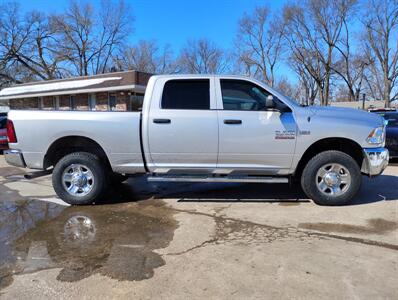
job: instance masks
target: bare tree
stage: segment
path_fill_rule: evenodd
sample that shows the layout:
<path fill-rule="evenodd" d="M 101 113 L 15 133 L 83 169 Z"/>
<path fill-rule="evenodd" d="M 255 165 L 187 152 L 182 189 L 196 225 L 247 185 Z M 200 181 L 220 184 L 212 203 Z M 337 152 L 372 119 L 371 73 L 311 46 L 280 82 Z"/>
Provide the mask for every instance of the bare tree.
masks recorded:
<path fill-rule="evenodd" d="M 327 105 L 329 100 L 330 93 L 331 81 L 333 74 L 334 54 L 336 45 L 340 38 L 345 19 L 349 13 L 354 4 L 354 0 L 338 0 L 334 1 L 322 0 L 307 0 L 297 4 L 287 5 L 284 9 L 284 17 L 287 24 L 286 37 L 292 52 L 291 58 L 303 64 L 307 71 L 314 79 L 318 87 L 322 105 Z"/>
<path fill-rule="evenodd" d="M 142 40 L 137 44 L 126 49 L 114 58 L 117 69 L 121 70 L 132 69 L 150 73 L 164 74 L 177 73 L 177 66 L 172 53 L 170 46 L 167 45 L 161 49 L 155 41 L 146 41 Z"/>
<path fill-rule="evenodd" d="M 364 86 L 366 71 L 369 65 L 369 59 L 363 54 L 354 53 L 355 42 L 353 35 L 353 23 L 355 19 L 354 10 L 353 9 L 341 14 L 342 24 L 342 30 L 340 36 L 335 45 L 335 49 L 337 50 L 336 60 L 332 67 L 333 71 L 339 76 L 346 85 L 347 89 L 340 87 L 338 92 L 341 98 L 345 93 L 347 91 L 346 95 L 349 101 L 359 101 L 360 93 Z M 355 4 L 353 1 L 351 8 L 354 8 Z M 361 51 L 360 47 L 358 51 Z"/>
<path fill-rule="evenodd" d="M 203 74 L 204 73 L 208 73 L 215 74 L 222 73 L 228 70 L 229 64 L 228 55 L 222 49 L 218 47 L 212 42 L 206 39 L 200 39 L 198 40 L 191 40 L 187 42 L 186 46 L 182 48 L 178 61 L 182 72 Z"/>
<path fill-rule="evenodd" d="M 106 72 L 113 53 L 120 47 L 124 47 L 126 38 L 132 31 L 132 24 L 134 19 L 130 12 L 130 7 L 122 0 L 115 3 L 110 0 L 102 0 L 99 15 L 98 26 L 100 29 L 100 39 L 97 46 L 98 52 L 96 56 L 96 60 L 92 67 L 95 74 Z"/>
<path fill-rule="evenodd" d="M 398 0 L 369 0 L 365 23 L 366 29 L 366 46 L 371 50 L 369 53 L 369 60 L 371 64 L 371 68 L 372 80 L 368 81 L 374 83 L 369 85 L 371 89 L 376 87 L 382 95 L 386 107 L 389 107 L 391 101 L 398 99 Z"/>
<path fill-rule="evenodd" d="M 333 91 L 335 92 L 334 99 L 335 102 L 346 102 L 348 98 L 349 100 L 350 98 L 350 94 L 351 92 L 345 83 L 341 83 L 343 84 L 338 84 L 336 89 Z"/>
<path fill-rule="evenodd" d="M 59 39 L 58 51 L 59 55 L 62 55 L 75 69 L 78 76 L 102 73 L 106 72 L 112 57 L 118 47 L 122 45 L 125 37 L 131 30 L 130 25 L 133 20 L 129 13 L 128 7 L 121 0 L 116 4 L 110 1 L 102 1 L 98 15 L 91 4 L 71 1 L 68 9 L 64 14 L 52 16 L 52 24 L 56 31 Z"/>
<path fill-rule="evenodd" d="M 289 63 L 290 67 L 294 70 L 298 77 L 299 81 L 298 90 L 298 94 L 297 98 L 302 104 L 309 105 L 313 105 L 318 94 L 318 86 L 313 76 L 312 77 L 305 66 L 297 60 L 291 59 Z"/>
<path fill-rule="evenodd" d="M 0 79 L 3 84 L 16 83 L 33 80 L 42 79 L 53 79 L 61 76 L 62 69 L 59 67 L 63 58 L 58 57 L 54 50 L 55 46 L 54 33 L 49 24 L 47 16 L 42 13 L 36 12 L 31 12 L 23 17 L 19 14 L 20 9 L 18 4 L 14 2 L 4 3 L 0 8 Z"/>
<path fill-rule="evenodd" d="M 281 58 L 283 51 L 283 42 L 284 22 L 276 18 L 271 20 L 269 11 L 267 7 L 258 7 L 250 14 L 245 13 L 239 24 L 239 28 L 236 41 L 236 45 L 238 61 L 243 67 L 244 72 L 248 75 L 256 77 L 263 80 L 271 86 L 275 85 L 275 73 L 277 66 L 281 62 Z"/>
<path fill-rule="evenodd" d="M 365 52 L 366 57 L 368 62 L 368 67 L 365 71 L 364 79 L 366 83 L 364 87 L 364 92 L 372 99 L 377 100 L 384 101 L 384 89 L 383 76 L 382 72 L 374 58 L 372 51 L 369 47 Z"/>
<path fill-rule="evenodd" d="M 297 85 L 292 83 L 290 80 L 283 76 L 282 76 L 275 82 L 274 87 L 275 88 L 283 93 L 283 94 L 288 96 L 294 99 L 299 100 L 300 95 L 300 91 Z"/>
<path fill-rule="evenodd" d="M 349 53 L 351 52 L 343 52 L 340 59 L 333 65 L 333 69 L 338 76 L 343 80 L 346 86 L 348 91 L 347 96 L 348 101 L 359 101 L 360 95 L 365 88 L 366 76 L 366 72 L 369 67 L 369 62 L 364 55 L 354 54 Z"/>
<path fill-rule="evenodd" d="M 298 5 L 289 5 L 284 7 L 284 18 L 286 22 L 286 27 L 285 36 L 291 50 L 290 59 L 294 67 L 294 69 L 304 81 L 306 79 L 305 75 L 310 75 L 318 88 L 322 98 L 324 93 L 323 88 L 325 80 L 325 69 L 317 49 L 315 47 L 317 44 L 317 38 L 314 30 L 308 20 L 304 8 Z"/>

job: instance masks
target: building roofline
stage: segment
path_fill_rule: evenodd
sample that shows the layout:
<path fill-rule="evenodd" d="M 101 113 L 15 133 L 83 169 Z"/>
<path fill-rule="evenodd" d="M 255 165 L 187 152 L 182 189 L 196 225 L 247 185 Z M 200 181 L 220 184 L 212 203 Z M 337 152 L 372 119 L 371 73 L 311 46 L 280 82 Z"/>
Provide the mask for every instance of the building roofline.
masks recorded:
<path fill-rule="evenodd" d="M 146 86 L 133 84 L 134 85 L 128 85 L 109 87 L 94 88 L 90 88 L 70 90 L 66 90 L 57 92 L 58 91 L 53 91 L 38 93 L 23 94 L 19 95 L 9 96 L 0 96 L 0 101 L 5 100 L 21 99 L 25 98 L 38 97 L 52 96 L 67 95 L 72 95 L 86 93 L 107 92 L 112 91 L 112 92 L 124 90 L 133 90 L 137 92 L 145 92 Z"/>
<path fill-rule="evenodd" d="M 113 77 L 119 75 L 117 74 L 135 73 L 139 73 L 150 74 L 150 73 L 138 71 L 136 70 L 128 70 L 126 71 L 122 71 L 106 73 L 92 75 L 82 76 L 63 78 L 38 81 L 30 82 L 26 83 L 16 84 L 5 88 L 21 87 L 25 86 L 38 85 L 50 83 L 66 82 L 71 81 L 75 81 L 89 79 L 100 77 L 100 78 Z"/>

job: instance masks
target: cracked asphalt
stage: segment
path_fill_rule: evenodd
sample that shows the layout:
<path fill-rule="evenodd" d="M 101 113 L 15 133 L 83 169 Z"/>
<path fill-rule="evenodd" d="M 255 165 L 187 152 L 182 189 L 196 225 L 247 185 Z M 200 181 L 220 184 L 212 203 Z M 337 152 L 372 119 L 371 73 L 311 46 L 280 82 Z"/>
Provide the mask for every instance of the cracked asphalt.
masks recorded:
<path fill-rule="evenodd" d="M 126 299 L 273 299 L 277 298 L 312 299 L 398 299 L 398 165 L 390 165 L 383 175 L 372 180 L 365 178 L 360 192 L 351 205 L 340 207 L 320 207 L 309 201 L 298 187 L 286 185 L 238 184 L 162 184 L 147 183 L 145 178 L 132 178 L 126 183 L 113 188 L 104 198 L 104 202 L 84 207 L 69 207 L 54 195 L 49 176 L 26 180 L 24 175 L 28 171 L 8 166 L 0 156 L 0 299 Z"/>

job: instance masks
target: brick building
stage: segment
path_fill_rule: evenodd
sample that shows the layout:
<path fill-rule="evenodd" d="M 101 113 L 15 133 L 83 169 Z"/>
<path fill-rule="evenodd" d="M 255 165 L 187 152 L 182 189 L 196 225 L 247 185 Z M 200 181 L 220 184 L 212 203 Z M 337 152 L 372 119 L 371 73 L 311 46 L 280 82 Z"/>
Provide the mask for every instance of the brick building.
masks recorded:
<path fill-rule="evenodd" d="M 84 77 L 36 82 L 24 84 L 20 84 L 4 89 L 0 91 L 0 101 L 9 105 L 10 109 L 41 110 L 65 110 L 86 111 L 90 110 L 97 111 L 135 111 L 140 109 L 141 107 L 146 86 L 151 74 L 135 71 L 125 71 Z"/>

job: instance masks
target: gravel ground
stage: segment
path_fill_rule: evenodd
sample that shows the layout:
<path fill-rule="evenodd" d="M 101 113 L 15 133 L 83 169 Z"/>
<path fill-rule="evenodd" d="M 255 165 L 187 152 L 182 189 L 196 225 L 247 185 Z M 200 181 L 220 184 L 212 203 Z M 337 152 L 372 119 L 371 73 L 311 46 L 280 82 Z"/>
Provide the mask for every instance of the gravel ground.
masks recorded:
<path fill-rule="evenodd" d="M 24 170 L 7 166 L 0 156 L 0 298 L 5 299 L 99 299 L 131 298 L 138 299 L 270 299 L 280 298 L 311 299 L 398 299 L 398 165 L 390 165 L 383 175 L 373 179 L 364 178 L 361 190 L 351 205 L 340 207 L 320 207 L 307 200 L 299 188 L 285 185 L 237 184 L 150 184 L 143 179 L 132 179 L 108 192 L 103 203 L 82 207 L 70 207 L 55 197 L 49 176 L 28 180 L 24 179 Z"/>

